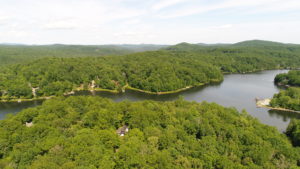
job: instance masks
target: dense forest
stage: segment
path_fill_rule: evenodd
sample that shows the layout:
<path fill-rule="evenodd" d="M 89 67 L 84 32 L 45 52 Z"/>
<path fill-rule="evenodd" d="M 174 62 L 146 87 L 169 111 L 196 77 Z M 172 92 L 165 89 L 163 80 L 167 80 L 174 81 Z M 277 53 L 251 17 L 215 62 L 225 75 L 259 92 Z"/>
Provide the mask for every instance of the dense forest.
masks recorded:
<path fill-rule="evenodd" d="M 288 90 L 281 90 L 278 94 L 274 94 L 274 95 L 270 103 L 271 106 L 277 108 L 275 107 L 289 109 L 293 110 L 300 111 L 300 88 L 292 87 L 290 87 L 286 89 Z"/>
<path fill-rule="evenodd" d="M 104 168 L 159 168 L 163 169 L 188 168 L 247 168 L 251 169 L 258 168 L 297 168 L 300 164 L 300 149 L 292 145 L 286 136 L 278 132 L 276 128 L 264 125 L 244 112 L 239 112 L 233 108 L 225 108 L 216 104 L 188 102 L 181 99 L 171 102 L 157 102 L 153 101 L 131 102 L 126 101 L 117 103 L 104 98 L 88 96 L 78 96 L 76 97 L 59 97 L 44 102 L 42 106 L 26 109 L 16 115 L 12 115 L 0 121 L 0 168 L 17 168 L 21 169 L 28 168 L 34 169 L 43 168 L 85 169 Z M 126 128 L 123 136 L 118 134 L 120 127 Z M 289 131 L 293 133 L 294 129 L 290 127 Z"/>
<path fill-rule="evenodd" d="M 110 55 L 122 55 L 137 52 L 156 50 L 167 46 L 164 45 L 146 45 L 148 44 L 140 45 L 64 45 L 60 44 L 48 45 L 24 45 L 0 44 L 0 66 L 16 63 L 20 63 L 34 61 L 32 60 L 48 57 L 96 57 Z"/>
<path fill-rule="evenodd" d="M 234 44 L 220 45 L 203 45 L 195 44 L 183 43 L 173 46 L 167 47 L 165 50 L 176 52 L 187 52 L 191 55 L 199 57 L 208 62 L 213 63 L 220 68 L 223 72 L 230 73 L 241 73 L 245 72 L 258 71 L 264 69 L 291 68 L 299 68 L 300 62 L 300 45 L 288 44 L 266 41 L 254 40 L 252 41 L 246 41 Z"/>
<path fill-rule="evenodd" d="M 62 95 L 76 89 L 105 89 L 117 91 L 121 91 L 127 88 L 135 89 L 160 94 L 164 92 L 176 91 L 182 89 L 213 82 L 220 82 L 223 78 L 222 73 L 241 73 L 250 72 L 268 69 L 289 68 L 297 68 L 300 64 L 300 49 L 299 45 L 280 44 L 280 43 L 260 41 L 251 41 L 230 45 L 201 45 L 184 43 L 162 49 L 158 51 L 152 51 L 142 52 L 120 56 L 107 56 L 97 57 L 93 54 L 79 52 L 71 58 L 66 58 L 63 56 L 73 56 L 69 53 L 63 54 L 59 58 L 55 57 L 49 57 L 32 61 L 33 62 L 16 64 L 3 67 L 0 71 L 0 83 L 1 99 L 4 100 L 22 98 L 29 98 L 56 95 Z M 95 57 L 74 57 L 82 54 L 94 56 Z M 78 51 L 73 45 L 74 51 Z"/>
<path fill-rule="evenodd" d="M 172 91 L 189 86 L 195 86 L 208 83 L 221 81 L 223 77 L 220 70 L 213 66 L 203 62 L 195 58 L 189 58 L 184 55 L 177 55 L 162 51 L 152 52 L 141 53 L 125 56 L 100 57 L 72 58 L 54 58 L 42 59 L 26 64 L 19 64 L 8 67 L 0 71 L 0 87 L 2 94 L 2 99 L 15 98 L 32 98 L 34 95 L 39 96 L 61 95 L 81 86 L 82 88 L 89 89 L 93 86 L 96 90 L 98 88 L 121 91 L 127 83 L 131 87 L 147 91 L 156 92 Z M 32 88 L 38 88 L 35 94 L 32 92 Z"/>
<path fill-rule="evenodd" d="M 300 87 L 300 70 L 295 70 L 291 71 L 287 72 L 289 73 L 284 73 L 276 75 L 275 80 L 274 80 L 276 84 L 283 85 L 296 86 Z"/>
<path fill-rule="evenodd" d="M 276 75 L 274 82 L 279 85 L 283 85 L 288 87 L 286 90 L 282 90 L 277 94 L 274 95 L 270 103 L 271 107 L 277 107 L 298 111 L 300 111 L 300 71 L 298 70 L 291 70 L 287 73 L 284 73 Z M 289 87 L 290 86 L 295 86 L 293 87 Z"/>
<path fill-rule="evenodd" d="M 295 146 L 300 146 L 300 120 L 293 119 L 290 123 L 286 131 L 287 136 L 289 136 L 290 137 L 292 142 L 294 145 Z"/>

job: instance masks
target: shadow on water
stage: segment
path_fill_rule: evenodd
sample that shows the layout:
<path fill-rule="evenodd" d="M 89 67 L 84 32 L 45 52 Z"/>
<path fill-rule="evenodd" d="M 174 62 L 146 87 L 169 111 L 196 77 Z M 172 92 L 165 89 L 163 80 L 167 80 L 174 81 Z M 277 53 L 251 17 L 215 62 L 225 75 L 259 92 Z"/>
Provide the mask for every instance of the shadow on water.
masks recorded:
<path fill-rule="evenodd" d="M 271 117 L 281 118 L 283 121 L 287 122 L 291 119 L 300 119 L 300 114 L 298 113 L 286 111 L 274 110 L 269 110 L 268 112 Z"/>
<path fill-rule="evenodd" d="M 1 103 L 0 101 L 0 119 L 4 119 L 7 114 L 14 114 L 21 111 L 22 110 L 26 108 L 33 107 L 37 106 L 42 104 L 43 100 L 36 100 L 36 101 L 20 102 L 22 103 L 15 102 L 11 102 Z"/>
<path fill-rule="evenodd" d="M 183 91 L 176 93 L 160 95 L 150 94 L 140 92 L 133 90 L 126 90 L 125 93 L 114 93 L 103 91 L 99 92 L 95 91 L 79 91 L 74 94 L 75 96 L 86 95 L 90 95 L 99 96 L 112 99 L 113 100 L 117 102 L 123 101 L 124 100 L 137 101 L 146 100 L 165 101 L 170 101 L 178 99 L 181 96 L 189 96 L 190 94 L 199 93 L 204 90 L 205 90 L 205 88 L 209 87 L 213 88 L 214 86 L 216 88 L 221 85 L 222 82 L 218 83 L 214 83 L 209 85 L 205 85 L 196 87 Z"/>

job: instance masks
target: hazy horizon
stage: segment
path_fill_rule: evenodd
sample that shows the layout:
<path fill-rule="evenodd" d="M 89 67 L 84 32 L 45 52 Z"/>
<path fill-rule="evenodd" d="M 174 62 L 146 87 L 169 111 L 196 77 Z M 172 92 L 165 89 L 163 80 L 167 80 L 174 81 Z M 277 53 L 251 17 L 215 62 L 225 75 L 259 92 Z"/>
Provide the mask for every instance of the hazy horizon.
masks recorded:
<path fill-rule="evenodd" d="M 117 44 L 177 44 L 182 42 L 214 44 L 215 43 L 234 43 L 250 39 L 264 39 L 279 42 L 300 44 L 300 1 L 294 0 L 254 0 L 250 1 L 232 0 L 151 0 L 147 1 L 129 0 L 113 0 L 109 1 L 99 0 L 88 0 L 84 1 L 76 0 L 72 1 L 64 0 L 48 0 L 38 1 L 30 0 L 24 1 L 20 0 L 0 1 L 0 42 L 7 43 L 36 44 L 80 44 L 84 45 Z"/>
<path fill-rule="evenodd" d="M 0 45 L 17 45 L 32 46 L 57 45 L 76 45 L 91 46 L 95 45 L 96 46 L 110 46 L 116 45 L 114 46 L 123 45 L 155 45 L 160 46 L 158 45 L 165 46 L 170 46 L 179 44 L 183 43 L 194 44 L 213 45 L 229 45 L 238 43 L 242 42 L 253 41 L 263 41 L 279 43 L 286 44 L 291 44 L 300 45 L 300 43 L 295 43 L 283 42 L 267 40 L 255 39 L 250 39 L 248 40 L 244 40 L 231 43 L 222 43 L 224 42 L 210 43 L 198 42 L 194 43 L 186 42 L 181 42 L 174 44 L 167 44 L 143 43 L 123 43 L 109 44 L 103 43 L 105 44 L 85 44 L 75 43 L 71 44 L 65 43 L 52 43 L 38 44 L 22 43 L 4 42 L 0 42 Z"/>

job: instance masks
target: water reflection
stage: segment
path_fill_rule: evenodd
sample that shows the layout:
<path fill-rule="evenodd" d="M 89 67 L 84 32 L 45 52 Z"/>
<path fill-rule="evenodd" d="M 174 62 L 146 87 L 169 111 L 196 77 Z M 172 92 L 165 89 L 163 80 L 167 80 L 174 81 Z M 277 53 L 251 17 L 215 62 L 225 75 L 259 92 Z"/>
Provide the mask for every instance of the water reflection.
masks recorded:
<path fill-rule="evenodd" d="M 271 117 L 281 118 L 283 121 L 287 122 L 291 119 L 295 118 L 300 119 L 300 114 L 298 113 L 286 111 L 274 110 L 269 110 L 268 112 Z"/>
<path fill-rule="evenodd" d="M 19 112 L 23 109 L 31 107 L 34 107 L 38 105 L 41 105 L 43 101 L 41 100 L 37 100 L 35 101 L 23 102 L 19 103 L 17 102 L 13 102 L 1 103 L 0 101 L 0 119 L 6 118 L 4 117 L 8 114 L 12 114 L 11 113 L 13 114 Z"/>

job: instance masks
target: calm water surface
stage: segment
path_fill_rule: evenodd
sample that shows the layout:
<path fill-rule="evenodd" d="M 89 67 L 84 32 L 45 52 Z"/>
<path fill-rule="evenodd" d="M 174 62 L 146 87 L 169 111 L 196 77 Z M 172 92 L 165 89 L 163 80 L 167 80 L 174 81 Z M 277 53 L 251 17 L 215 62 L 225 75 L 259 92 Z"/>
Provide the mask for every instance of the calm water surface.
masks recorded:
<path fill-rule="evenodd" d="M 278 87 L 274 85 L 273 80 L 277 73 L 288 72 L 285 70 L 272 70 L 268 71 L 264 71 L 256 73 L 246 74 L 237 74 L 225 75 L 223 83 L 195 88 L 180 93 L 167 95 L 151 95 L 128 90 L 124 93 L 120 94 L 113 94 L 106 92 L 96 92 L 92 93 L 85 91 L 77 92 L 76 95 L 97 95 L 108 98 L 118 102 L 125 100 L 137 101 L 150 99 L 160 101 L 168 101 L 177 99 L 181 95 L 187 100 L 201 102 L 201 101 L 214 102 L 229 107 L 236 107 L 239 111 L 244 109 L 250 114 L 258 119 L 263 123 L 277 127 L 280 131 L 284 131 L 292 118 L 300 118 L 300 114 L 280 111 L 270 111 L 265 108 L 257 108 L 255 102 L 255 98 L 270 98 L 279 91 Z M 7 113 L 16 113 L 25 108 L 41 105 L 42 101 L 33 101 L 35 102 L 11 103 L 0 103 L 0 119 L 4 118 Z"/>

